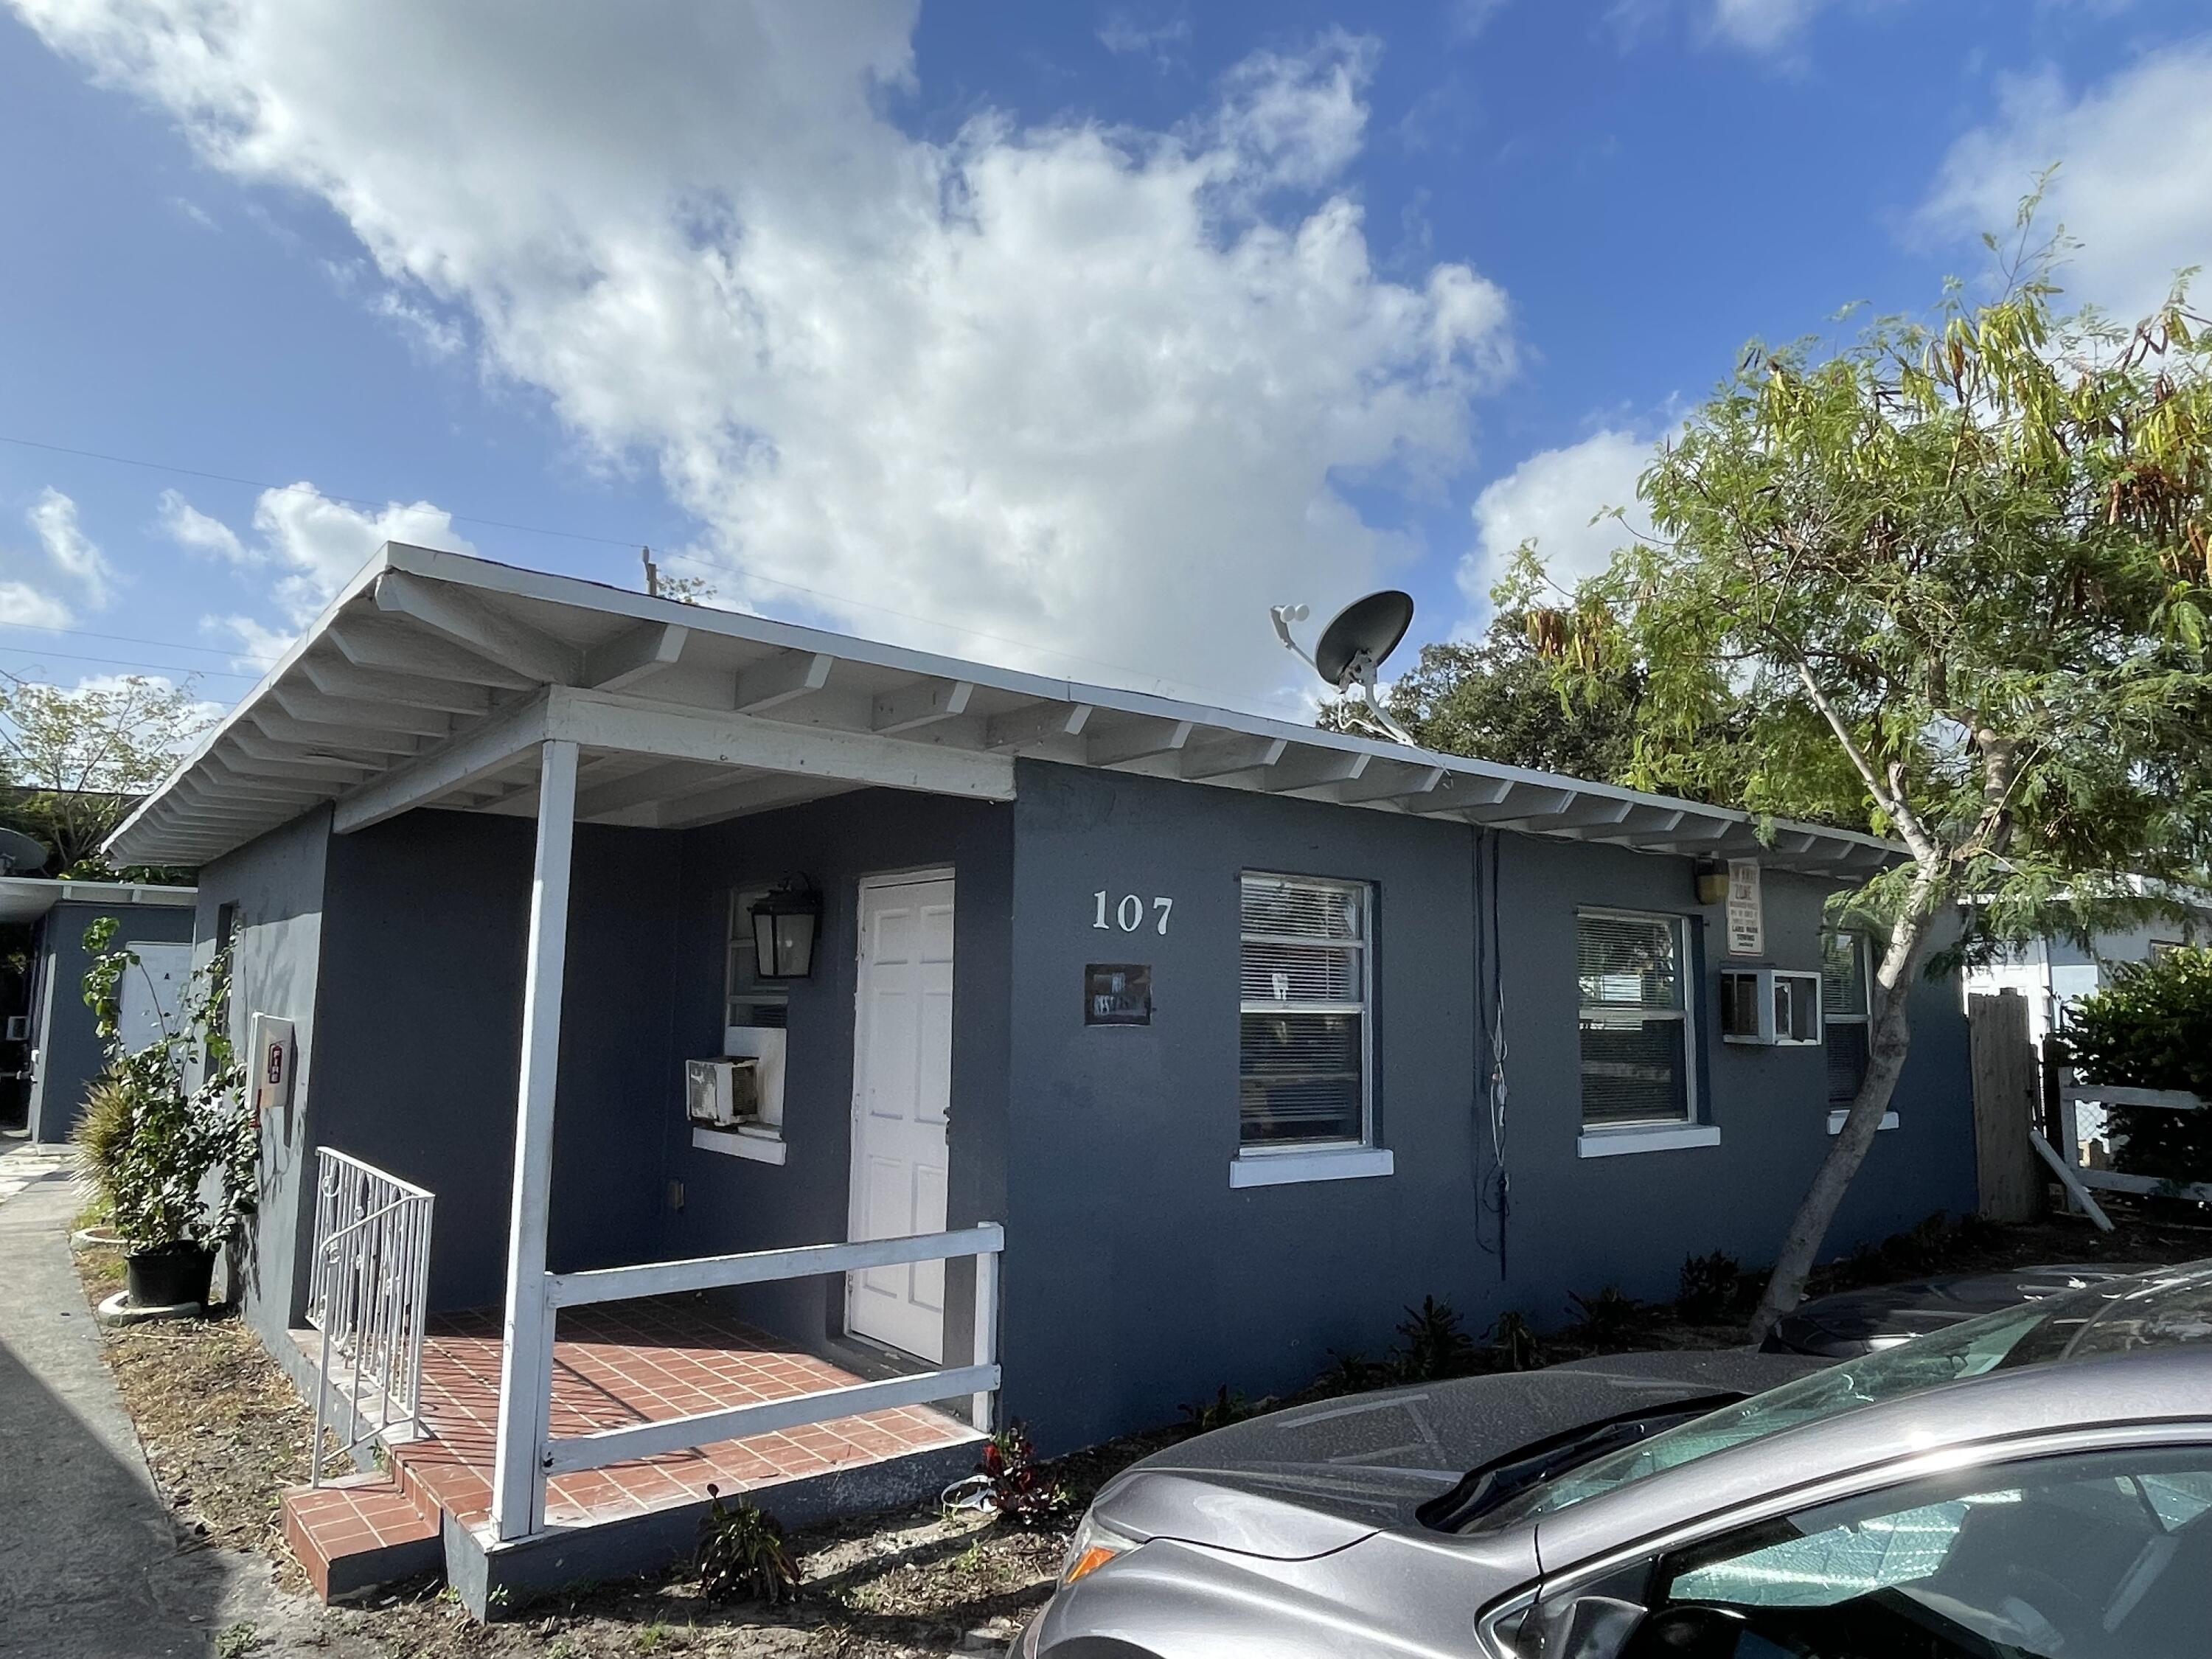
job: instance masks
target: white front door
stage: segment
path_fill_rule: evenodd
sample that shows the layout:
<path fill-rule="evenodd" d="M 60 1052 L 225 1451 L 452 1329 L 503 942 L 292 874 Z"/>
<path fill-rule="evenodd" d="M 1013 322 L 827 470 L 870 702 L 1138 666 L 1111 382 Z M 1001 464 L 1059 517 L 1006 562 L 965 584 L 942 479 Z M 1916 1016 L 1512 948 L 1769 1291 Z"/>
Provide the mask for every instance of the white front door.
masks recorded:
<path fill-rule="evenodd" d="M 860 885 L 850 1237 L 854 1241 L 939 1232 L 946 1228 L 947 1132 L 953 1008 L 954 881 L 938 872 L 915 877 L 870 878 Z M 848 1277 L 848 1330 L 937 1364 L 943 1360 L 945 1263 L 939 1261 L 859 1272 Z"/>

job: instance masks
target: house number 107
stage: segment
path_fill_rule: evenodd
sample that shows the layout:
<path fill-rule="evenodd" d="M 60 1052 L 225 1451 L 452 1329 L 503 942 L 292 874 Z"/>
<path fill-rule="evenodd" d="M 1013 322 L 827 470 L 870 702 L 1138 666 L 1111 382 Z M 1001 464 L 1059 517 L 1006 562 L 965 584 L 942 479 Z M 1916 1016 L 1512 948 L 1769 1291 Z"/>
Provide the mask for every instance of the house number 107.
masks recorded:
<path fill-rule="evenodd" d="M 1112 920 L 1109 923 L 1109 891 L 1103 889 L 1094 893 L 1095 909 L 1093 927 L 1103 931 L 1116 924 L 1123 933 L 1135 933 L 1142 927 L 1147 916 L 1145 899 L 1133 893 L 1122 896 L 1112 908 Z M 1164 935 L 1168 931 L 1174 900 L 1166 896 L 1154 896 L 1150 902 L 1157 934 Z"/>

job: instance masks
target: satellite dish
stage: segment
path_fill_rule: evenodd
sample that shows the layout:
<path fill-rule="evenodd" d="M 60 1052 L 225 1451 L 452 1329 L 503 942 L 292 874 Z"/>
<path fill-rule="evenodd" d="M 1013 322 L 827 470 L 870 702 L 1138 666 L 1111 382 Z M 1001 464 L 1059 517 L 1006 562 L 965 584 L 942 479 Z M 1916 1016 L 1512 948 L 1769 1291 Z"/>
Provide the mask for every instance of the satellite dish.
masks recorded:
<path fill-rule="evenodd" d="M 49 849 L 33 837 L 12 830 L 0 828 L 0 875 L 35 874 L 43 869 L 50 858 Z"/>
<path fill-rule="evenodd" d="M 1344 691 L 1355 681 L 1371 688 L 1373 673 L 1402 641 L 1413 621 L 1415 605 L 1410 595 L 1397 590 L 1382 590 L 1357 600 L 1341 611 L 1323 631 L 1314 653 L 1314 665 L 1322 678 Z"/>
<path fill-rule="evenodd" d="M 1310 612 L 1304 605 L 1272 606 L 1270 617 L 1283 644 L 1314 667 L 1318 674 L 1347 700 L 1343 706 L 1352 719 L 1380 735 L 1411 745 L 1415 739 L 1381 707 L 1376 689 L 1376 670 L 1402 641 L 1414 617 L 1414 600 L 1403 591 L 1382 589 L 1347 605 L 1326 627 L 1314 652 L 1309 654 L 1295 640 L 1289 624 L 1306 619 Z M 1351 697 L 1355 685 L 1360 693 L 1356 702 Z"/>

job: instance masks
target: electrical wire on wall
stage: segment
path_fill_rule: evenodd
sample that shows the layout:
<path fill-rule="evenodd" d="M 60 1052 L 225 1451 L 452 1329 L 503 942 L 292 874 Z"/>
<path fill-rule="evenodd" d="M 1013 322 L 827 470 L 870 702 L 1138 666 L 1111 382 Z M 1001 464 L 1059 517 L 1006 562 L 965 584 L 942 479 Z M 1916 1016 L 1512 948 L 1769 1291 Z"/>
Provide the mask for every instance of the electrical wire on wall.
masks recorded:
<path fill-rule="evenodd" d="M 1506 1072 L 1508 1045 L 1504 1030 L 1505 1003 L 1499 918 L 1500 866 L 1504 837 L 1499 830 L 1475 831 L 1473 891 L 1476 1095 L 1487 1133 L 1473 1136 L 1478 1208 L 1477 1241 L 1485 1252 L 1497 1256 L 1501 1280 L 1507 1277 L 1510 1188 L 1507 1148 L 1509 1092 Z"/>

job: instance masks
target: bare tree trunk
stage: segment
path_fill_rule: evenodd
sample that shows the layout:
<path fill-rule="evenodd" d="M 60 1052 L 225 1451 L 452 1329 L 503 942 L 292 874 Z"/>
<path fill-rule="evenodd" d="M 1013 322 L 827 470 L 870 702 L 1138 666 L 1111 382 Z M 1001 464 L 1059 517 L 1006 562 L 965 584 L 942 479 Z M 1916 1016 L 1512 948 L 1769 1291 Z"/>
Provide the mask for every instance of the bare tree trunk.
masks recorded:
<path fill-rule="evenodd" d="M 1797 1304 L 1839 1206 L 1872 1146 L 1909 1051 L 1911 1033 L 1907 1009 L 1910 992 L 1924 964 L 1942 890 L 1933 866 L 1923 863 L 1894 922 L 1877 977 L 1868 1069 L 1845 1119 L 1794 1217 L 1752 1322 L 1752 1340 L 1762 1341 L 1778 1320 Z"/>

